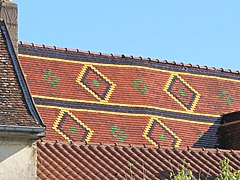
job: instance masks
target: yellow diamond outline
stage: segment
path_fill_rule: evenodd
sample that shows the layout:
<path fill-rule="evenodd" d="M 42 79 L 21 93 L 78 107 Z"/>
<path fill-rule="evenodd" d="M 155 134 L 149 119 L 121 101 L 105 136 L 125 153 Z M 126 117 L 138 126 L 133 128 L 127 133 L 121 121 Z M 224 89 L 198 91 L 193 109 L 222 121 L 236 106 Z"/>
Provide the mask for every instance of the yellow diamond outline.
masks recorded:
<path fill-rule="evenodd" d="M 89 132 L 87 136 L 86 137 L 85 141 L 88 142 L 89 142 L 93 135 L 94 131 L 92 130 L 80 120 L 75 116 L 68 110 L 64 109 L 61 109 L 61 110 L 55 122 L 54 123 L 52 128 L 59 134 L 64 137 L 64 138 L 70 142 L 73 141 L 62 132 L 58 129 L 58 127 L 65 112 L 66 113 L 67 113 L 82 126 L 88 130 Z"/>
<path fill-rule="evenodd" d="M 172 73 L 170 77 L 165 85 L 165 86 L 163 90 L 164 91 L 173 99 L 182 107 L 188 112 L 194 112 L 194 111 L 201 96 L 201 94 L 199 93 L 189 84 L 182 78 L 177 74 Z M 168 89 L 175 75 L 176 77 L 177 75 L 177 79 L 178 78 L 189 88 L 196 94 L 196 96 L 192 104 L 191 109 L 189 109 L 180 101 L 168 91 Z"/>
<path fill-rule="evenodd" d="M 109 79 L 94 67 L 94 66 L 87 64 L 88 65 L 84 65 L 76 80 L 77 83 L 91 94 L 97 99 L 101 102 L 108 102 L 108 101 L 116 86 L 116 84 L 115 84 Z M 94 70 L 94 71 L 98 73 L 97 74 L 101 75 L 103 79 L 107 81 L 110 85 L 110 88 L 106 95 L 105 99 L 101 99 L 98 95 L 84 84 L 81 81 L 82 78 L 86 71 L 88 67 L 89 67 Z"/>
<path fill-rule="evenodd" d="M 143 132 L 142 136 L 146 139 L 152 144 L 155 146 L 158 146 L 158 144 L 153 141 L 153 140 L 148 137 L 148 134 L 150 130 L 152 125 L 155 120 L 166 130 L 177 140 L 175 146 L 175 147 L 179 147 L 182 141 L 182 139 L 178 137 L 175 133 L 162 122 L 156 117 L 151 117 L 146 127 L 145 128 L 144 132 Z"/>

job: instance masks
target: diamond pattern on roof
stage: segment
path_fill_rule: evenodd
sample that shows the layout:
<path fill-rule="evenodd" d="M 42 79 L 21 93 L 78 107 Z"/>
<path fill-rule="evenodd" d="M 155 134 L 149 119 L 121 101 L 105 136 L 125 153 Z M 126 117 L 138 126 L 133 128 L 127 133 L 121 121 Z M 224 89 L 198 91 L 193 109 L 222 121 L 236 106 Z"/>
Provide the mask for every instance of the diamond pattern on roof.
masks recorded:
<path fill-rule="evenodd" d="M 189 146 L 210 148 L 218 147 L 217 136 L 220 120 L 220 114 L 236 111 L 240 98 L 239 94 L 240 80 L 240 76 L 236 73 L 224 73 L 218 70 L 204 69 L 188 66 L 186 67 L 170 64 L 150 62 L 145 60 L 137 60 L 126 56 L 116 57 L 109 55 L 78 51 L 75 52 L 64 49 L 48 48 L 36 46 L 20 44 L 20 52 L 19 57 L 23 67 L 31 91 L 38 109 L 39 109 L 44 121 L 51 126 L 57 118 L 58 114 L 61 109 L 68 109 L 90 127 L 94 130 L 94 135 L 90 142 L 114 143 L 119 142 L 126 144 L 152 144 L 142 136 L 144 130 L 149 120 L 152 116 L 157 118 L 182 139 L 181 146 L 184 147 Z M 153 132 L 150 137 L 164 145 L 171 146 L 173 138 L 160 126 L 156 124 Z M 48 128 L 46 139 L 50 139 L 55 140 L 59 138 L 64 139 L 51 128 Z M 74 135 L 79 132 L 75 126 L 69 125 L 68 130 Z M 55 80 L 57 75 L 59 82 L 54 88 L 50 88 L 49 83 Z M 51 70 L 52 74 L 48 73 L 48 81 L 42 77 L 47 70 Z M 201 134 L 196 132 L 196 128 L 199 128 Z M 111 130 L 113 125 L 119 128 L 114 127 L 112 132 Z M 124 130 L 125 134 L 121 131 L 118 129 Z"/>
<path fill-rule="evenodd" d="M 59 115 L 53 126 L 53 129 L 59 134 L 63 136 L 66 140 L 76 142 L 89 142 L 92 136 L 94 131 L 92 130 L 80 120 L 73 115 L 73 114 L 66 110 L 61 110 Z"/>
<path fill-rule="evenodd" d="M 76 82 L 91 94 L 97 99 L 102 102 L 107 102 L 109 99 L 116 85 L 112 82 L 104 75 L 94 67 L 91 65 L 85 65 L 79 75 L 76 81 Z"/>
<path fill-rule="evenodd" d="M 169 145 L 169 141 L 171 145 L 172 146 L 179 147 L 182 140 L 168 127 L 162 122 L 159 120 L 157 119 L 159 118 L 152 117 L 149 121 L 147 125 L 143 134 L 143 138 L 144 137 L 155 146 L 162 145 Z"/>
<path fill-rule="evenodd" d="M 187 111 L 194 111 L 200 97 L 200 94 L 192 87 L 182 78 L 178 75 L 172 74 L 169 79 L 165 86 L 164 91 L 172 98 L 182 107 Z"/>

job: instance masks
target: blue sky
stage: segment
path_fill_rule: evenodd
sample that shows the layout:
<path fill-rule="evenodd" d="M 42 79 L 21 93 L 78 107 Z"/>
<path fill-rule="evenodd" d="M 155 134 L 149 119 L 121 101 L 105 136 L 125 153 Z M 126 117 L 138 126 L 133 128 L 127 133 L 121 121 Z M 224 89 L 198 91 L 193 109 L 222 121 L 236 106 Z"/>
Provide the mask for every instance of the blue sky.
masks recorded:
<path fill-rule="evenodd" d="M 113 0 L 77 0 L 73 1 L 55 0 L 43 0 L 39 1 L 19 0 L 12 0 L 19 5 L 19 40 L 26 42 L 72 48 L 108 53 L 130 55 L 155 58 L 165 60 L 203 65 L 214 67 L 236 70 L 240 70 L 240 9 L 240 0 L 203 0 L 199 1 L 187 0 L 123 0 L 119 1 Z"/>

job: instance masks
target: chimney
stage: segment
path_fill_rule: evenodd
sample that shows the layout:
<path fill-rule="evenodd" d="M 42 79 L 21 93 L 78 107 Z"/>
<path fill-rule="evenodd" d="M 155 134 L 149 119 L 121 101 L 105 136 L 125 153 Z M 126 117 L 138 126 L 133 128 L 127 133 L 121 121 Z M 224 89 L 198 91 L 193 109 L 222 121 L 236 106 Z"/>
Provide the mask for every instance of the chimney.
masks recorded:
<path fill-rule="evenodd" d="M 11 38 L 16 54 L 18 53 L 18 9 L 17 4 L 13 3 L 12 0 L 0 0 L 0 19 L 4 20 Z"/>

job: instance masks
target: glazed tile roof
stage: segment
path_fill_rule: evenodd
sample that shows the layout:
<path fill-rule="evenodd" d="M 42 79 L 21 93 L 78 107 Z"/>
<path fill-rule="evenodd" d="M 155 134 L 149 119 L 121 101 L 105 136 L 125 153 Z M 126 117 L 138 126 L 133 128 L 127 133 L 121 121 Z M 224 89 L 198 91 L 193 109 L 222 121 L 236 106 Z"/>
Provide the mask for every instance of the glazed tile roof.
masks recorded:
<path fill-rule="evenodd" d="M 2 129 L 3 125 L 5 128 L 11 126 L 38 127 L 43 125 L 41 120 L 34 106 L 33 102 L 31 98 L 23 75 L 12 45 L 7 29 L 3 21 L 0 21 L 0 95 L 0 125 Z"/>
<path fill-rule="evenodd" d="M 214 179 L 220 171 L 218 167 L 220 161 L 226 157 L 226 158 L 230 159 L 230 164 L 234 170 L 240 170 L 240 151 L 226 151 L 215 149 L 183 149 L 143 147 L 135 147 L 100 145 L 91 145 L 59 143 L 43 142 L 38 141 L 38 179 L 88 179 L 130 179 L 131 175 L 136 179 L 143 179 L 144 176 L 147 179 L 169 179 L 169 175 L 171 171 L 177 172 L 182 164 L 190 163 L 188 169 L 192 170 L 195 177 L 199 177 L 199 172 L 201 177 L 204 179 Z"/>
<path fill-rule="evenodd" d="M 46 140 L 51 140 L 80 142 L 97 143 L 101 142 L 110 144 L 114 143 L 158 145 L 182 147 L 190 146 L 195 147 L 217 147 L 219 143 L 217 133 L 220 126 L 220 115 L 238 110 L 240 97 L 239 91 L 240 77 L 239 72 L 232 72 L 227 70 L 180 64 L 170 62 L 133 57 L 110 55 L 99 53 L 94 53 L 76 50 L 62 49 L 54 47 L 40 46 L 32 44 L 19 43 L 19 58 L 35 103 L 40 114 L 47 127 L 47 133 Z"/>

